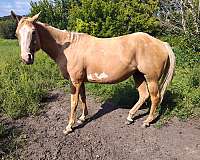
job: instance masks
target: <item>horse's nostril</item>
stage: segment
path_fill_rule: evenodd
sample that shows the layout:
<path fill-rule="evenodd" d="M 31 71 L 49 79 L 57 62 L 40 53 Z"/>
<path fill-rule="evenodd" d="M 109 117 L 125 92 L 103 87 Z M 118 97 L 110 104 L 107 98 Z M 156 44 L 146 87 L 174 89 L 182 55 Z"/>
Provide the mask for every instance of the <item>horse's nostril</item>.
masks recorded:
<path fill-rule="evenodd" d="M 30 54 L 28 54 L 28 61 L 31 61 L 32 59 L 32 55 Z"/>

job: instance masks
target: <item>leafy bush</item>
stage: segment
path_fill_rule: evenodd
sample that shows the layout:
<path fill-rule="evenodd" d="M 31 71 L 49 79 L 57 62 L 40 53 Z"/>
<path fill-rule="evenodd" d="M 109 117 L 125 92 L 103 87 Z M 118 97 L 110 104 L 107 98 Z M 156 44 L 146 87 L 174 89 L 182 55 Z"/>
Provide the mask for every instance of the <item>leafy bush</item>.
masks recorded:
<path fill-rule="evenodd" d="M 188 33 L 185 35 L 185 39 L 187 46 L 186 44 L 187 48 L 190 48 L 193 52 L 197 52 L 199 55 L 200 49 L 200 44 L 199 46 L 200 42 L 200 34 L 198 33 L 199 34 L 195 33 Z"/>
<path fill-rule="evenodd" d="M 31 14 L 29 15 L 34 15 L 40 12 L 41 12 L 40 17 L 40 21 L 47 23 L 53 26 L 61 29 L 65 29 L 67 28 L 68 20 L 67 21 L 68 13 L 68 9 L 70 6 L 69 0 L 57 0 L 51 1 L 45 0 L 41 0 L 37 2 L 31 2 Z"/>
<path fill-rule="evenodd" d="M 166 95 L 162 108 L 165 108 L 165 116 L 176 116 L 184 119 L 189 117 L 190 116 L 200 116 L 200 84 L 199 86 L 200 79 L 198 75 L 200 74 L 200 67 L 197 68 L 187 69 L 185 69 L 177 68 L 176 72 L 176 76 L 175 76 L 173 81 L 172 84 L 168 90 L 168 94 L 170 91 L 171 95 L 172 96 Z"/>
<path fill-rule="evenodd" d="M 183 68 L 194 67 L 199 64 L 200 60 L 200 52 L 199 52 L 191 46 L 196 46 L 198 45 L 198 41 L 194 40 L 197 38 L 192 36 L 189 38 L 190 37 L 185 35 L 179 36 L 172 35 L 174 36 L 168 35 L 170 36 L 165 36 L 160 38 L 164 41 L 165 41 L 169 42 L 173 48 L 174 51 L 176 55 L 176 66 L 183 67 Z"/>
<path fill-rule="evenodd" d="M 84 32 L 100 37 L 108 37 L 122 35 L 142 31 L 150 33 L 155 33 L 159 25 L 159 22 L 154 15 L 157 9 L 157 1 L 150 0 L 143 2 L 135 0 L 129 1 L 131 0 L 117 0 L 113 1 L 109 0 L 81 0 L 69 9 L 68 27 L 70 30 L 74 30 L 80 32 Z"/>
<path fill-rule="evenodd" d="M 154 15 L 158 8 L 158 1 L 149 0 L 145 1 L 129 0 L 114 0 L 116 1 L 108 0 L 82 0 L 78 1 L 64 0 L 56 0 L 52 1 L 43 0 L 31 3 L 31 16 L 41 11 L 40 20 L 61 29 L 67 29 L 76 31 L 81 32 L 85 32 L 96 36 L 103 37 L 107 37 L 127 34 L 139 31 L 142 31 L 150 33 L 154 33 L 158 30 L 159 26 L 159 21 Z"/>
<path fill-rule="evenodd" d="M 0 38 L 11 39 L 15 38 L 15 35 L 16 23 L 10 19 L 6 19 L 8 20 L 1 20 L 0 23 Z"/>

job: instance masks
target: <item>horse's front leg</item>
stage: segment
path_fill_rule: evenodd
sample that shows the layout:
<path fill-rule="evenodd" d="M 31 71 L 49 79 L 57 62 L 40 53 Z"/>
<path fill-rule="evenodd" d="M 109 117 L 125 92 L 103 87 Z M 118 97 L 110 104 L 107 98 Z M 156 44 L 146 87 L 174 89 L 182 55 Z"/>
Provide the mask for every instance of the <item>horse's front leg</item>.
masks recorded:
<path fill-rule="evenodd" d="M 80 124 L 82 124 L 86 119 L 87 114 L 88 116 L 88 111 L 86 103 L 86 99 L 85 86 L 83 82 L 81 85 L 80 91 L 80 95 L 79 98 L 81 102 L 82 114 L 79 118 L 77 122 Z"/>
<path fill-rule="evenodd" d="M 76 115 L 76 111 L 78 104 L 79 95 L 81 84 L 82 83 L 73 83 L 72 81 L 71 86 L 71 112 L 69 116 L 69 120 L 68 124 L 66 128 L 63 132 L 64 134 L 68 134 L 68 133 L 72 132 L 72 128 L 75 122 Z"/>

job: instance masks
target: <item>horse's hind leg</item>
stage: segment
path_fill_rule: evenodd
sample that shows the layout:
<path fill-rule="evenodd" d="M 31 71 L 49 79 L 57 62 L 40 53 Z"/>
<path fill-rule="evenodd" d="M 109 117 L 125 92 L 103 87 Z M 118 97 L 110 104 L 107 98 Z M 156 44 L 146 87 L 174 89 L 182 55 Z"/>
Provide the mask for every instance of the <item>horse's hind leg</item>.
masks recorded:
<path fill-rule="evenodd" d="M 127 124 L 131 123 L 133 121 L 132 118 L 133 116 L 143 104 L 148 98 L 149 96 L 148 87 L 147 89 L 147 84 L 146 82 L 143 74 L 139 72 L 135 73 L 133 76 L 135 81 L 136 87 L 139 93 L 139 99 L 138 101 L 134 106 L 129 112 L 127 119 Z"/>
<path fill-rule="evenodd" d="M 150 122 L 152 122 L 155 118 L 155 112 L 157 107 L 158 107 L 160 100 L 160 96 L 158 82 L 157 80 L 148 79 L 148 77 L 144 77 L 147 78 L 147 83 L 151 99 L 151 105 L 150 112 L 147 118 L 143 123 L 143 127 L 145 127 L 149 126 Z"/>
<path fill-rule="evenodd" d="M 86 102 L 86 101 L 85 86 L 83 82 L 80 89 L 80 97 L 79 98 L 81 102 L 82 114 L 79 118 L 77 122 L 81 124 L 82 123 L 86 120 L 86 115 L 87 117 L 88 113 Z"/>

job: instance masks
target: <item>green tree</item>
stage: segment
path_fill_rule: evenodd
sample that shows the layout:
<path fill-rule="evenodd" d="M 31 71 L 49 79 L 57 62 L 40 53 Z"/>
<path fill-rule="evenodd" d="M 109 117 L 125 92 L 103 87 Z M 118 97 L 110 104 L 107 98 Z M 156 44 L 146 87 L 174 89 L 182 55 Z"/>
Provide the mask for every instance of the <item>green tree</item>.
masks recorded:
<path fill-rule="evenodd" d="M 11 39 L 15 38 L 15 34 L 16 24 L 13 20 L 9 19 L 5 19 L 7 20 L 1 20 L 0 23 L 0 38 Z"/>
<path fill-rule="evenodd" d="M 40 19 L 43 22 L 45 22 L 53 26 L 57 27 L 61 29 L 66 29 L 67 27 L 67 21 L 69 4 L 70 1 L 68 0 L 55 0 L 51 1 L 45 0 L 41 0 L 37 2 L 31 2 L 31 14 L 29 15 L 34 15 L 40 12 L 41 12 Z"/>
<path fill-rule="evenodd" d="M 150 0 L 143 1 L 133 0 L 81 0 L 76 3 L 72 5 L 69 11 L 68 24 L 68 28 L 75 31 L 84 32 L 101 37 L 108 37 L 122 35 L 140 31 L 144 32 L 153 33 L 157 32 L 159 27 L 159 22 L 155 15 L 158 8 L 158 1 Z"/>
<path fill-rule="evenodd" d="M 191 48 L 195 51 L 200 51 L 200 45 L 199 47 L 200 37 L 200 33 L 199 29 L 200 21 L 199 22 L 200 16 L 200 0 L 179 0 L 181 1 L 173 0 L 163 0 L 159 2 L 159 18 L 162 26 L 163 32 L 164 33 L 169 34 L 173 34 L 180 35 L 184 36 L 186 41 L 187 41 L 187 48 Z"/>
<path fill-rule="evenodd" d="M 159 28 L 159 21 L 155 16 L 158 9 L 158 1 L 152 0 L 138 1 L 140 0 L 56 0 L 50 1 L 46 0 L 42 0 L 38 2 L 31 2 L 31 15 L 35 14 L 41 11 L 41 16 L 40 20 L 61 29 L 67 29 L 80 32 L 85 32 L 96 36 L 103 37 L 108 37 L 122 35 L 135 32 L 141 31 L 151 33 L 153 34 L 157 32 Z"/>
<path fill-rule="evenodd" d="M 175 31 L 181 32 L 185 34 L 189 32 L 190 33 L 191 33 L 199 34 L 199 27 L 200 21 L 199 23 L 200 13 L 200 1 L 198 0 L 178 0 L 180 1 L 174 0 L 163 0 L 159 2 L 159 16 L 160 20 L 164 27 L 165 27 L 171 30 L 172 31 L 177 30 Z"/>

